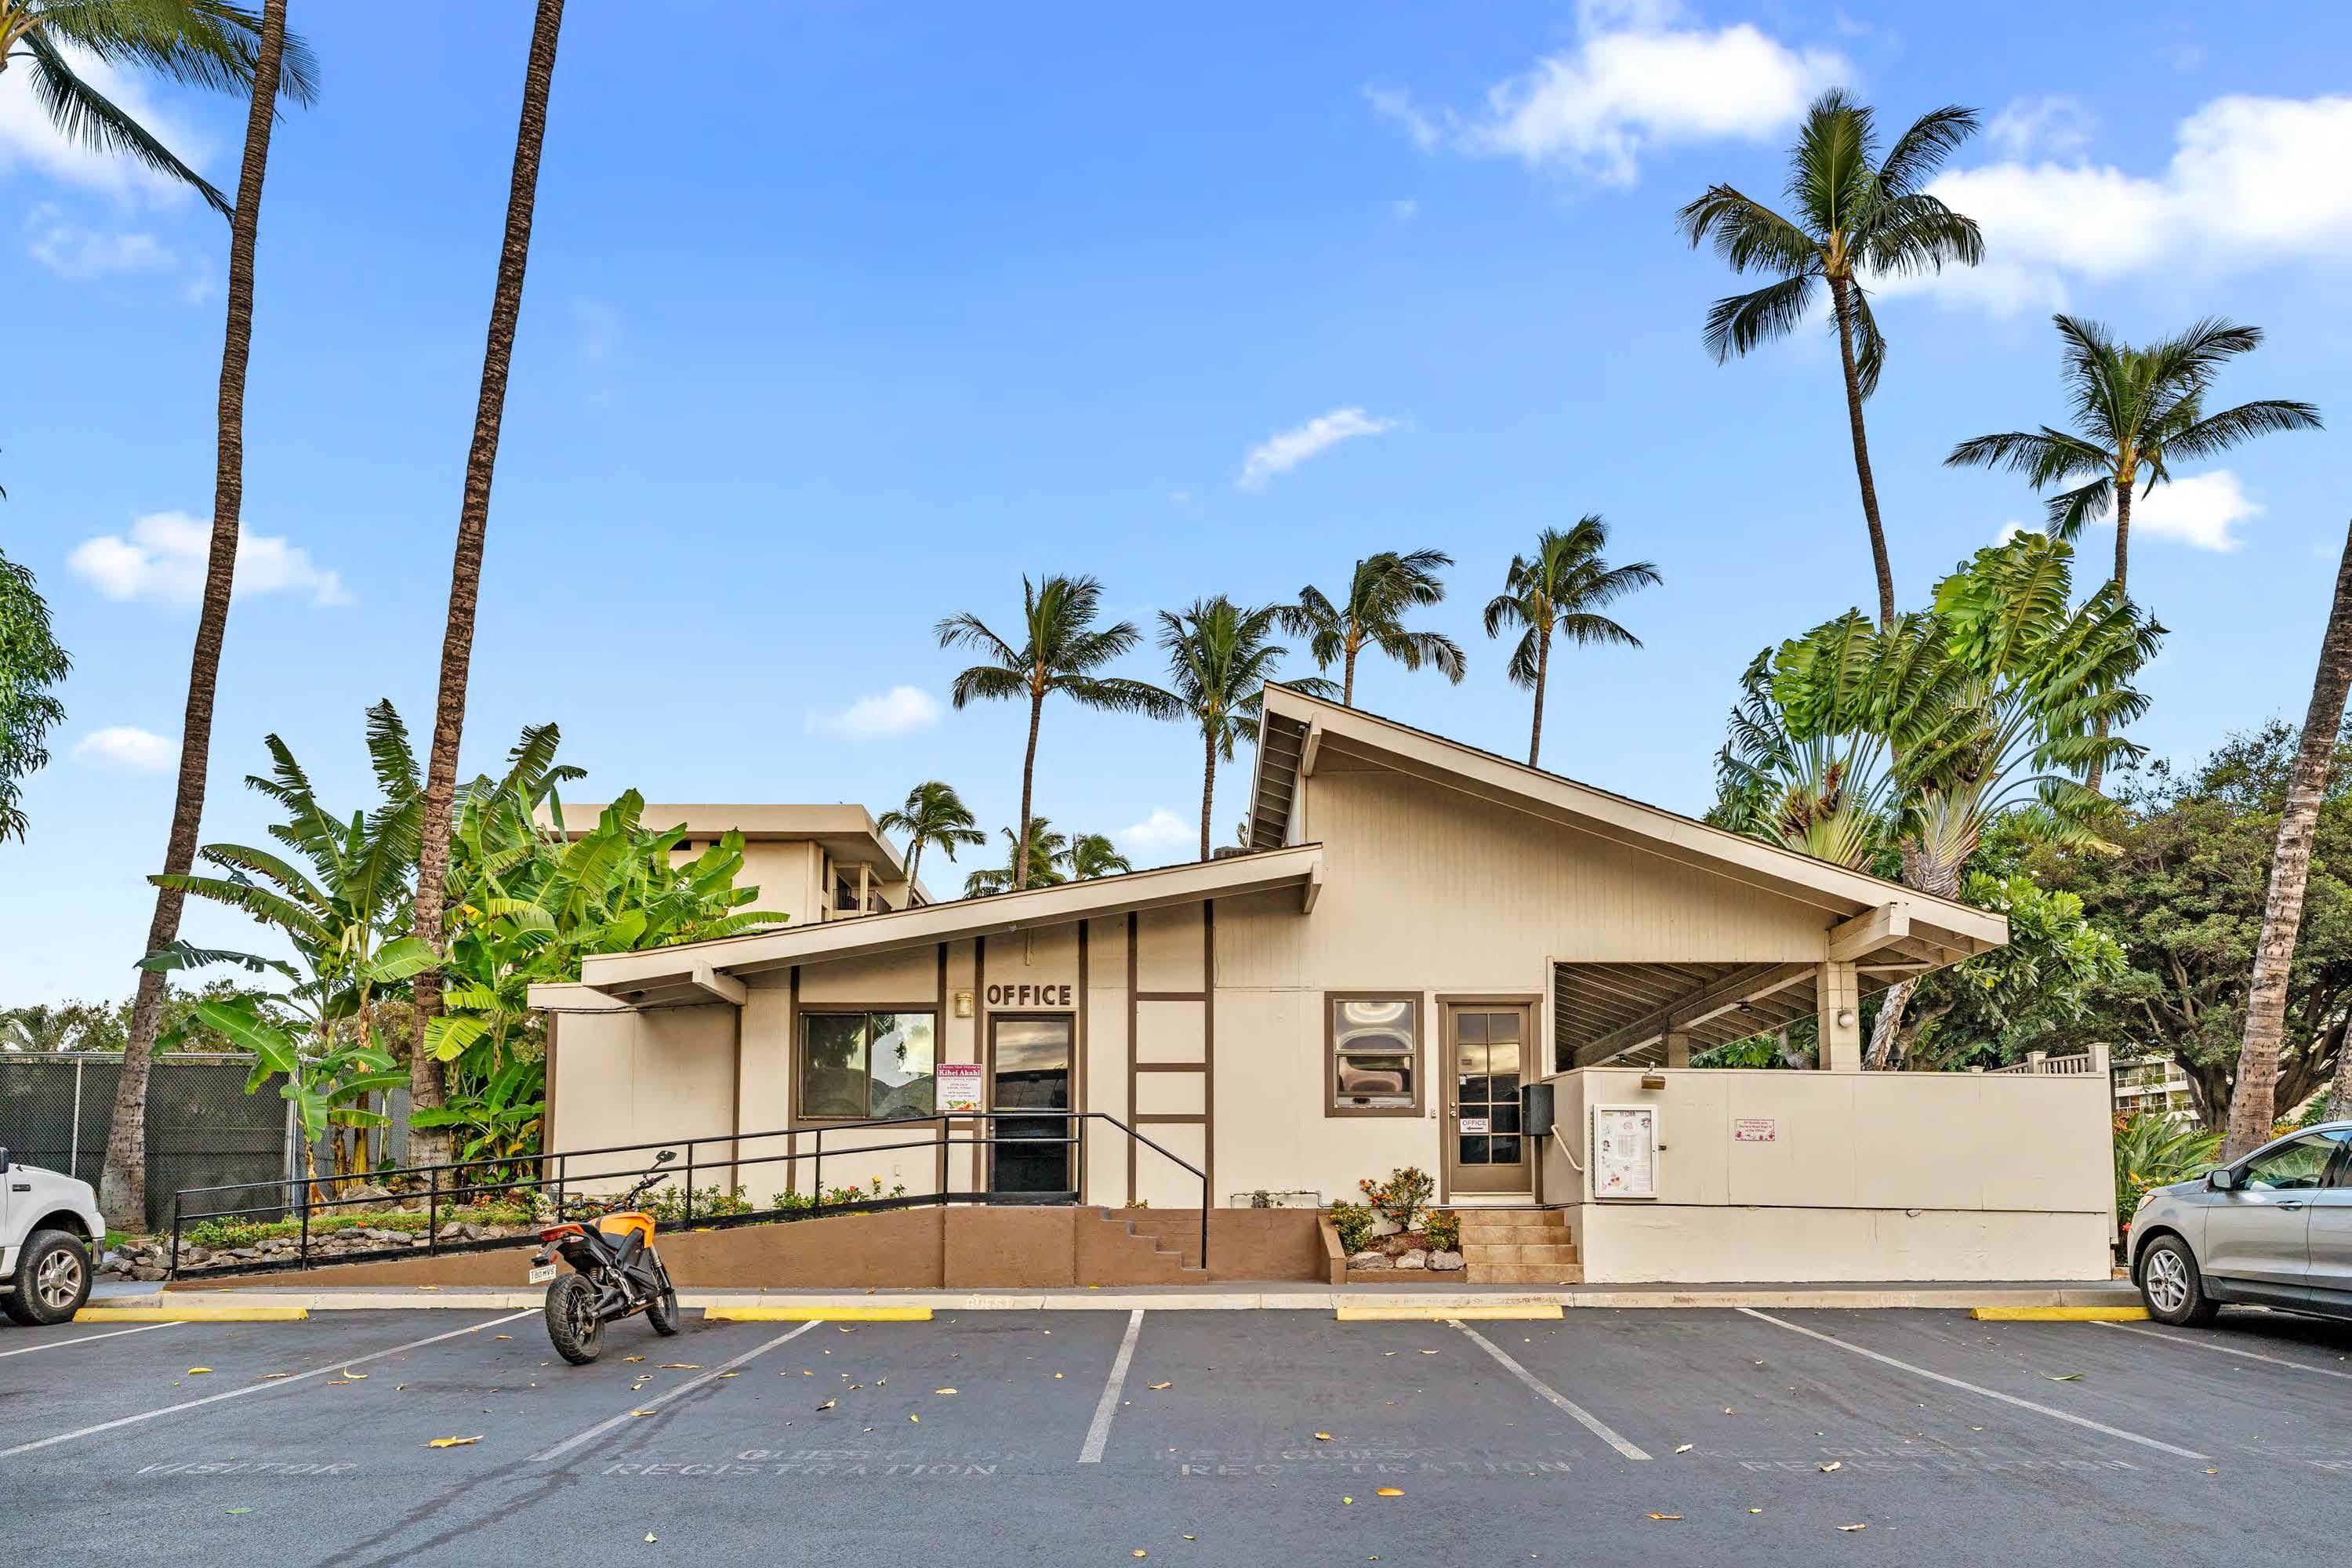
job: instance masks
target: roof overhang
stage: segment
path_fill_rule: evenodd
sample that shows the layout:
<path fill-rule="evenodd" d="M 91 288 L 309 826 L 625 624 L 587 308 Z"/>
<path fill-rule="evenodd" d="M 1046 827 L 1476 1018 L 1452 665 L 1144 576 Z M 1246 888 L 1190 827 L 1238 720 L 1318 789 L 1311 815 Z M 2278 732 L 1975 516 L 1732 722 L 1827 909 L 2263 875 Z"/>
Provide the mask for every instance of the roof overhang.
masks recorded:
<path fill-rule="evenodd" d="M 1253 800 L 1288 800 L 1297 792 L 1297 774 L 1350 757 L 1504 806 L 1575 826 L 1598 837 L 1814 907 L 1845 949 L 1832 957 L 1934 968 L 2006 944 L 2009 936 L 2005 917 L 1832 864 L 1277 685 L 1265 687 L 1265 721 L 1295 738 L 1290 747 L 1261 747 L 1254 775 Z"/>
<path fill-rule="evenodd" d="M 630 952 L 591 956 L 583 962 L 582 984 L 597 992 L 639 1005 L 739 999 L 735 977 L 808 963 L 914 949 L 950 941 L 1003 934 L 1116 914 L 1291 889 L 1299 889 L 1303 908 L 1321 884 L 1322 847 L 1311 844 L 1269 852 L 1236 855 L 1153 870 L 1083 880 L 863 917 Z"/>

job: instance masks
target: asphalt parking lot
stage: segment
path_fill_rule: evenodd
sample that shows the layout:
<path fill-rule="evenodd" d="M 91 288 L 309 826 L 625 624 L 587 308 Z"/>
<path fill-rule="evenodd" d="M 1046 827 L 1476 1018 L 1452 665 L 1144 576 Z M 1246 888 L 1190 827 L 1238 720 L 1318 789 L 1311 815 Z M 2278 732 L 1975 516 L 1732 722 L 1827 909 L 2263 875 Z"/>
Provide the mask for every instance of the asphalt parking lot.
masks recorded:
<path fill-rule="evenodd" d="M 298 1323 L 86 1324 L 0 1332 L 0 1512 L 24 1561 L 520 1563 L 587 1551 L 600 1560 L 835 1564 L 884 1561 L 1325 1564 L 1648 1562 L 2342 1562 L 2352 1510 L 2352 1328 L 2242 1313 L 2204 1332 L 2141 1325 L 1975 1322 L 1958 1311 L 1571 1310 L 1561 1321 L 1335 1322 L 1327 1311 L 945 1311 L 930 1322 L 700 1322 L 665 1341 L 636 1321 L 614 1327 L 600 1363 L 572 1369 L 551 1355 L 537 1313 L 325 1312 Z"/>

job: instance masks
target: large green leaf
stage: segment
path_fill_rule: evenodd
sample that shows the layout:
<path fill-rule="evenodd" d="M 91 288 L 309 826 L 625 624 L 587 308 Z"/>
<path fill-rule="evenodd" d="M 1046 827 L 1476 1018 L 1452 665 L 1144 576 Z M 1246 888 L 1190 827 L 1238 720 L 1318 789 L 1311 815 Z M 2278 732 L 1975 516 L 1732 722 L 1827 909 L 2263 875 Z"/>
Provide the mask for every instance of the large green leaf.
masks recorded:
<path fill-rule="evenodd" d="M 293 1074 L 299 1068 L 299 1052 L 294 1039 L 285 1031 L 259 1017 L 254 1002 L 242 998 L 233 1001 L 206 1000 L 196 1005 L 195 1014 L 204 1023 L 255 1054 L 272 1071 Z"/>

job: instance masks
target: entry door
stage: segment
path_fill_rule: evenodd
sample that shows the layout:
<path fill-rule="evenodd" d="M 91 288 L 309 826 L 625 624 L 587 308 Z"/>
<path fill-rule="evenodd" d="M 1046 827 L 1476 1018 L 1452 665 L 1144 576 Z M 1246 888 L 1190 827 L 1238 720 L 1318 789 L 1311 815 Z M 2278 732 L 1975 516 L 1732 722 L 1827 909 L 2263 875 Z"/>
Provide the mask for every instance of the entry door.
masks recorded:
<path fill-rule="evenodd" d="M 1001 1111 L 1067 1111 L 1072 1104 L 1073 1026 L 1070 1014 L 993 1017 L 991 1026 L 992 1109 Z M 1067 1200 L 1074 1195 L 1072 1145 L 1057 1141 L 1072 1137 L 1075 1122 L 1061 1115 L 1007 1115 L 991 1119 L 993 1136 L 991 1193 L 1039 1201 Z"/>
<path fill-rule="evenodd" d="M 1448 1089 L 1446 1152 L 1450 1194 L 1530 1194 L 1530 1152 L 1521 1130 L 1519 1089 L 1532 1052 L 1529 1011 L 1522 1005 L 1448 1004 L 1444 1012 L 1448 1069 L 1445 1081 Z"/>
<path fill-rule="evenodd" d="M 2218 1194 L 2206 1217 L 2205 1270 L 2221 1276 L 2294 1287 L 2305 1286 L 2311 1263 L 2308 1241 L 2310 1204 L 2319 1192 L 2336 1145 L 2324 1134 L 2314 1132 L 2283 1143 L 2241 1166 L 2238 1188 Z"/>

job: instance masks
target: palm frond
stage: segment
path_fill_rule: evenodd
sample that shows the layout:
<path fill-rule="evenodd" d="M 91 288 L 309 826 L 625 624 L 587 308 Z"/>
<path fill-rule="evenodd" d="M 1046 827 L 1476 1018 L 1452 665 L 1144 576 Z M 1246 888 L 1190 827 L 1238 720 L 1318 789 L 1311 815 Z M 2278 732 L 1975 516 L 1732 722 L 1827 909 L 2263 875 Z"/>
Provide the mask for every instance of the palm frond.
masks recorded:
<path fill-rule="evenodd" d="M 1708 312 L 1703 331 L 1703 345 L 1717 364 L 1746 353 L 1760 344 L 1783 337 L 1801 322 L 1811 305 L 1815 278 L 1811 273 L 1801 273 L 1744 294 L 1726 297 L 1716 301 Z"/>
<path fill-rule="evenodd" d="M 29 58 L 27 75 L 34 98 L 63 137 L 101 152 L 129 157 L 155 172 L 194 188 L 215 210 L 226 216 L 233 211 L 230 200 L 180 159 L 122 109 L 72 70 L 62 53 L 36 29 L 20 39 Z"/>

